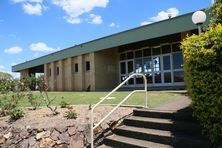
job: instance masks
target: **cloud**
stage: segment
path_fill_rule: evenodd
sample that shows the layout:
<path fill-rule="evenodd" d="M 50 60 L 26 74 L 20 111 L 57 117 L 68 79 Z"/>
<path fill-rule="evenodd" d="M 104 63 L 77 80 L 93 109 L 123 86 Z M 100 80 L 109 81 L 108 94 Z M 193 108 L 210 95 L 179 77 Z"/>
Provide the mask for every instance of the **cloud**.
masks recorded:
<path fill-rule="evenodd" d="M 90 19 L 89 23 L 94 24 L 102 24 L 103 21 L 101 16 L 93 14 L 90 14 Z"/>
<path fill-rule="evenodd" d="M 18 46 L 15 46 L 4 50 L 5 53 L 12 54 L 17 54 L 23 51 L 23 49 L 22 48 Z"/>
<path fill-rule="evenodd" d="M 175 17 L 179 15 L 179 10 L 176 8 L 170 8 L 165 11 L 160 11 L 156 16 L 152 17 L 150 17 L 148 21 L 145 21 L 141 22 L 140 26 L 141 25 L 145 25 L 155 22 L 161 21 L 167 19 L 169 19 L 169 14 L 171 17 Z"/>
<path fill-rule="evenodd" d="M 11 65 L 12 66 L 14 66 L 18 64 L 16 62 L 12 62 Z"/>
<path fill-rule="evenodd" d="M 141 26 L 151 24 L 153 22 L 147 21 L 143 21 L 145 22 L 141 22 L 140 26 L 141 24 Z"/>
<path fill-rule="evenodd" d="M 0 65 L 0 70 L 4 69 L 6 68 L 2 65 Z"/>
<path fill-rule="evenodd" d="M 78 24 L 82 22 L 81 16 L 86 13 L 90 13 L 93 9 L 97 7 L 101 8 L 105 8 L 109 2 L 109 0 L 53 0 L 53 4 L 60 7 L 65 11 L 66 15 L 64 18 L 68 23 L 74 24 Z M 99 15 L 98 17 L 94 18 L 95 19 L 94 22 L 95 23 L 101 22 Z M 92 21 L 93 23 L 93 20 Z"/>
<path fill-rule="evenodd" d="M 43 0 L 12 0 L 15 4 L 17 3 L 21 3 L 22 5 L 22 6 L 24 13 L 28 14 L 29 15 L 35 15 L 40 16 L 42 15 L 42 11 L 47 9 L 47 7 L 42 4 L 43 2 Z"/>
<path fill-rule="evenodd" d="M 114 28 L 119 28 L 119 25 L 118 25 L 113 22 L 109 25 L 109 27 Z"/>
<path fill-rule="evenodd" d="M 171 15 L 171 17 L 175 17 L 179 14 L 179 10 L 176 8 L 169 8 L 168 10 L 159 12 L 157 16 L 149 18 L 151 19 L 151 20 L 155 22 L 167 19 L 169 18 L 169 15 Z"/>
<path fill-rule="evenodd" d="M 37 42 L 39 43 L 34 43 L 30 45 L 30 49 L 33 51 L 38 52 L 46 52 L 55 51 L 56 49 L 46 46 L 48 45 L 42 42 Z"/>
<path fill-rule="evenodd" d="M 43 9 L 42 5 L 38 4 L 38 3 L 34 5 L 33 5 L 29 3 L 24 3 L 23 6 L 24 13 L 28 14 L 29 15 L 40 15 L 38 16 L 42 15 L 42 9 Z"/>

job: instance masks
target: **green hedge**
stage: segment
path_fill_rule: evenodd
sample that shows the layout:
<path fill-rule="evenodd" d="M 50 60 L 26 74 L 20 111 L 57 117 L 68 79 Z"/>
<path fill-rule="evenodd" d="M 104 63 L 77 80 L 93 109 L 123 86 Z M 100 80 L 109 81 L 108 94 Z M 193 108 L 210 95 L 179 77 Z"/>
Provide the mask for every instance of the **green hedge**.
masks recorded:
<path fill-rule="evenodd" d="M 209 27 L 205 32 L 198 35 L 193 35 L 189 37 L 182 41 L 181 46 L 183 51 L 184 59 L 184 68 L 186 75 L 185 80 L 186 80 L 188 92 L 192 100 L 192 106 L 194 109 L 194 114 L 201 123 L 204 129 L 205 133 L 207 133 L 210 138 L 211 142 L 215 145 L 222 141 L 222 25 L 220 24 L 213 27 Z"/>

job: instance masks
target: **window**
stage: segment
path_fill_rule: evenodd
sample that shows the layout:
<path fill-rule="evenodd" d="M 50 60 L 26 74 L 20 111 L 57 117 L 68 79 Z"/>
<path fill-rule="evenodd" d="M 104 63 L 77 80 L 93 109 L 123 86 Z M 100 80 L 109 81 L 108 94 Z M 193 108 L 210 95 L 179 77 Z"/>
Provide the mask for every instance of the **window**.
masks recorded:
<path fill-rule="evenodd" d="M 57 75 L 59 75 L 59 68 L 58 66 L 56 71 Z"/>
<path fill-rule="evenodd" d="M 49 68 L 49 76 L 51 76 L 51 68 Z"/>
<path fill-rule="evenodd" d="M 182 53 L 180 52 L 175 52 L 177 53 L 173 53 L 173 68 L 176 69 L 181 69 L 182 68 L 183 60 Z"/>
<path fill-rule="evenodd" d="M 142 57 L 142 50 L 137 50 L 139 51 L 135 51 L 135 58 L 139 58 Z"/>
<path fill-rule="evenodd" d="M 134 56 L 133 52 L 128 52 L 127 55 L 127 59 L 133 59 L 134 57 Z"/>
<path fill-rule="evenodd" d="M 147 48 L 143 50 L 143 55 L 146 56 L 151 56 L 151 48 Z"/>
<path fill-rule="evenodd" d="M 126 55 L 127 54 L 123 53 L 121 54 L 120 55 L 120 60 L 125 60 L 126 59 Z"/>
<path fill-rule="evenodd" d="M 166 45 L 162 46 L 162 54 L 171 53 L 171 46 L 169 45 Z"/>
<path fill-rule="evenodd" d="M 178 43 L 174 44 L 173 43 L 172 48 L 173 52 L 181 51 L 180 46 L 180 44 Z"/>
<path fill-rule="evenodd" d="M 184 82 L 184 72 L 182 71 L 175 71 L 174 74 L 174 82 Z"/>
<path fill-rule="evenodd" d="M 155 55 L 160 55 L 160 47 L 156 47 L 158 48 L 152 48 L 152 54 Z"/>
<path fill-rule="evenodd" d="M 78 63 L 75 63 L 75 72 L 78 72 Z"/>
<path fill-rule="evenodd" d="M 126 74 L 126 63 L 125 62 L 121 62 L 120 64 L 121 70 L 120 68 L 121 74 Z"/>
<path fill-rule="evenodd" d="M 88 60 L 86 63 L 86 71 L 89 71 L 90 69 L 90 62 Z"/>

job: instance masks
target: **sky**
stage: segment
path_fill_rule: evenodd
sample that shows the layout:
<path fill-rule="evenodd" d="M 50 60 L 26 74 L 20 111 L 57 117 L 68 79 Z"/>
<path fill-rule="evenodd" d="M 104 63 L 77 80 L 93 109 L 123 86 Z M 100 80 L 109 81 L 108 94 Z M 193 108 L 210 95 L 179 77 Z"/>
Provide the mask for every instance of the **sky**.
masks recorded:
<path fill-rule="evenodd" d="M 173 17 L 209 7 L 211 3 L 211 0 L 0 0 L 0 71 L 10 73 L 15 77 L 19 77 L 19 73 L 11 73 L 11 66 L 40 57 L 47 54 L 73 46 L 82 43 L 102 37 L 130 29 L 162 20 L 167 19 L 169 14 Z"/>

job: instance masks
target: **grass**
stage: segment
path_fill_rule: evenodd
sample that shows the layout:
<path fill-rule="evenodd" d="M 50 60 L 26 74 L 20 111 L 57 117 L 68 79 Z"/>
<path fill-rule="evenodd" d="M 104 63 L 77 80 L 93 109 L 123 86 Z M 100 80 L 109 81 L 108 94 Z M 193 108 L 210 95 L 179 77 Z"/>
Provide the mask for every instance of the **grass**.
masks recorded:
<path fill-rule="evenodd" d="M 72 105 L 83 105 L 94 104 L 101 100 L 100 99 L 108 94 L 108 92 L 49 92 L 48 94 L 50 98 L 55 98 L 54 102 L 51 104 L 54 106 L 59 106 L 59 104 L 62 100 L 62 96 L 66 102 Z M 149 92 L 148 93 L 148 106 L 154 106 L 166 103 L 167 102 L 172 101 L 179 98 L 182 94 L 168 92 L 156 91 L 151 91 Z M 136 93 L 130 97 L 124 104 L 125 105 L 143 105 L 145 104 L 144 97 L 145 93 Z M 131 92 L 123 91 L 125 92 L 117 92 L 113 94 L 110 98 L 104 101 L 103 104 L 117 104 L 126 96 Z M 22 99 L 20 102 L 21 106 L 27 107 L 30 106 L 27 100 L 28 99 Z M 44 106 L 43 102 L 41 106 Z"/>

